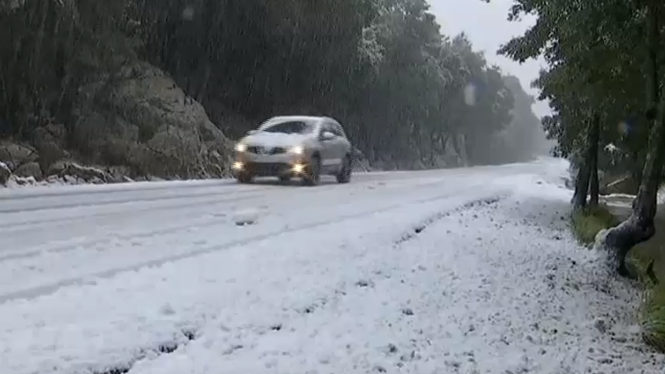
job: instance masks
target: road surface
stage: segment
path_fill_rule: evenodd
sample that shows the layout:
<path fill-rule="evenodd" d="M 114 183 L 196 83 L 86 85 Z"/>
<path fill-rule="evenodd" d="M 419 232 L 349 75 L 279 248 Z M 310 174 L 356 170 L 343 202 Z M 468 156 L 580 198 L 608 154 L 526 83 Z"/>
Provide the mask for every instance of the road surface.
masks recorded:
<path fill-rule="evenodd" d="M 519 165 L 496 168 L 475 168 L 434 172 L 358 174 L 352 184 L 337 185 L 332 178 L 316 188 L 279 185 L 268 179 L 262 184 L 241 185 L 225 180 L 167 183 L 144 183 L 129 185 L 85 186 L 62 188 L 40 188 L 0 192 L 0 301 L 49 293 L 62 286 L 85 281 L 88 277 L 109 276 L 121 272 L 248 244 L 288 232 L 301 231 L 305 232 L 331 224 L 383 212 L 387 213 L 414 204 L 435 204 L 452 200 L 465 201 L 496 193 L 492 181 L 530 171 L 536 171 L 535 167 Z M 259 224 L 237 229 L 236 221 L 255 216 Z"/>
<path fill-rule="evenodd" d="M 631 373 L 613 353 L 626 350 L 594 327 L 599 317 L 613 321 L 625 345 L 637 346 L 626 360 L 639 361 L 645 373 L 656 372 L 658 357 L 637 343 L 631 301 L 638 297 L 636 291 L 620 283 L 607 282 L 591 254 L 581 254 L 564 227 L 569 192 L 562 187 L 565 165 L 559 160 L 544 159 L 534 163 L 437 171 L 357 174 L 351 184 L 339 185 L 330 180 L 315 188 L 262 183 L 241 186 L 229 181 L 162 182 L 119 185 L 36 188 L 0 191 L 0 363 L 11 374 L 116 374 L 331 373 L 530 372 L 553 373 L 568 369 L 578 372 L 603 364 L 606 373 Z M 580 344 L 598 348 L 580 356 Z"/>

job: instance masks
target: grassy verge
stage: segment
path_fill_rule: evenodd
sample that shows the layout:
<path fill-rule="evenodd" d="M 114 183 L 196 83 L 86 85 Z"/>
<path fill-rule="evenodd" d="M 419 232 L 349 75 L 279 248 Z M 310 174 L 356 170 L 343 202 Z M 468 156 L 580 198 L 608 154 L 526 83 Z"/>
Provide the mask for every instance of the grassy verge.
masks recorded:
<path fill-rule="evenodd" d="M 572 226 L 574 234 L 582 245 L 589 246 L 593 245 L 597 233 L 603 229 L 606 229 L 615 226 L 619 223 L 618 219 L 609 211 L 607 207 L 601 205 L 596 207 L 588 207 L 573 214 L 572 221 Z"/>
<path fill-rule="evenodd" d="M 633 248 L 629 254 L 628 263 L 630 269 L 645 286 L 644 300 L 640 313 L 640 320 L 644 342 L 665 353 L 665 206 L 660 206 L 655 222 L 656 228 L 656 234 L 652 239 Z M 604 207 L 599 211 L 579 213 L 585 217 L 579 217 L 579 229 L 573 224 L 576 233 L 582 242 L 582 238 L 576 231 L 581 230 L 588 235 L 600 225 L 616 224 L 617 222 L 626 218 L 630 215 L 631 211 L 629 207 L 619 207 L 611 206 L 611 211 Z M 658 280 L 657 284 L 653 282 L 654 278 Z"/>
<path fill-rule="evenodd" d="M 646 289 L 644 303 L 641 309 L 641 316 L 640 321 L 642 329 L 643 340 L 649 345 L 660 351 L 665 353 L 665 287 L 661 284 Z"/>
<path fill-rule="evenodd" d="M 633 248 L 630 255 L 630 259 L 637 276 L 646 286 L 645 298 L 641 313 L 641 322 L 644 341 L 660 351 L 665 353 L 665 264 L 664 260 L 665 240 L 665 207 L 661 206 L 655 222 L 656 226 L 656 235 L 652 239 Z M 657 284 L 653 282 L 654 276 L 657 280 Z"/>

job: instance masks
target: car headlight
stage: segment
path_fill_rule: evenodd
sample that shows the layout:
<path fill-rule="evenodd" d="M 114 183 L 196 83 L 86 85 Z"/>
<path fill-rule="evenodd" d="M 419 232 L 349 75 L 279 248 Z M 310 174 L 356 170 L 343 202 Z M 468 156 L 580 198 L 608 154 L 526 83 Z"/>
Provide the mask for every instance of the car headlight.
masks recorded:
<path fill-rule="evenodd" d="M 235 150 L 238 152 L 243 152 L 247 151 L 247 147 L 246 145 L 242 143 L 239 143 L 235 145 Z"/>
<path fill-rule="evenodd" d="M 295 146 L 290 149 L 290 152 L 297 155 L 301 155 L 304 154 L 304 147 L 300 146 Z"/>

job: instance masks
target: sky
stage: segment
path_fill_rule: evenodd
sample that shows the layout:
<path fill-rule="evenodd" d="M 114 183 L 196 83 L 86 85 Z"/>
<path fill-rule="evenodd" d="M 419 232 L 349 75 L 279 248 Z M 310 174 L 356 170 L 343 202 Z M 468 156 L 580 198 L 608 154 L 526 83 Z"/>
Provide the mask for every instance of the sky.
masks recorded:
<path fill-rule="evenodd" d="M 500 46 L 515 36 L 522 35 L 534 22 L 535 18 L 527 18 L 519 22 L 508 22 L 507 16 L 513 0 L 492 0 L 489 4 L 479 0 L 429 0 L 431 11 L 437 18 L 443 34 L 453 36 L 465 31 L 476 50 L 483 51 L 487 60 L 491 64 L 498 65 L 505 73 L 513 75 L 519 78 L 524 89 L 535 97 L 539 92 L 531 87 L 531 82 L 537 78 L 540 68 L 547 66 L 542 57 L 538 60 L 529 60 L 522 65 L 496 53 Z M 551 113 L 547 102 L 536 102 L 533 108 L 535 114 L 540 117 Z"/>

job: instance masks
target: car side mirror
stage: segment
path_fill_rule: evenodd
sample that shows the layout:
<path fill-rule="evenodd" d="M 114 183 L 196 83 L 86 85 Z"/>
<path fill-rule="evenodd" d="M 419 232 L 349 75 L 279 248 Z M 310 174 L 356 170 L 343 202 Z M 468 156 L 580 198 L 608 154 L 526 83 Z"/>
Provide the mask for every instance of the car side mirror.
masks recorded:
<path fill-rule="evenodd" d="M 322 140 L 326 141 L 334 139 L 336 137 L 334 133 L 328 131 L 324 131 L 323 133 L 322 131 L 321 138 Z"/>

